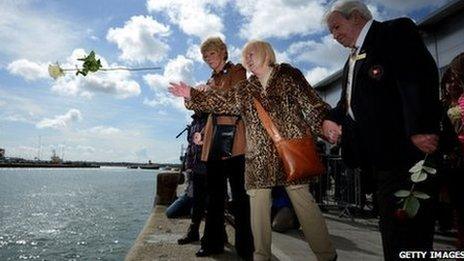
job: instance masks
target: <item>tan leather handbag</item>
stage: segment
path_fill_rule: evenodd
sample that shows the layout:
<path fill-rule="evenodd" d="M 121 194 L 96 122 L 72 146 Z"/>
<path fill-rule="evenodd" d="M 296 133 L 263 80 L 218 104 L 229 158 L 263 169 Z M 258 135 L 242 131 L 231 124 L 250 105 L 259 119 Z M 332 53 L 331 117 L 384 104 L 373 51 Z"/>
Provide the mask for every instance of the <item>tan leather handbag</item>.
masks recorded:
<path fill-rule="evenodd" d="M 267 132 L 273 141 L 277 149 L 277 151 L 283 163 L 287 181 L 293 181 L 320 175 L 325 173 L 325 167 L 322 163 L 320 156 L 318 155 L 314 141 L 311 135 L 301 138 L 283 139 L 268 114 L 262 106 L 260 102 L 254 98 L 254 104 L 257 110 L 260 119 Z"/>

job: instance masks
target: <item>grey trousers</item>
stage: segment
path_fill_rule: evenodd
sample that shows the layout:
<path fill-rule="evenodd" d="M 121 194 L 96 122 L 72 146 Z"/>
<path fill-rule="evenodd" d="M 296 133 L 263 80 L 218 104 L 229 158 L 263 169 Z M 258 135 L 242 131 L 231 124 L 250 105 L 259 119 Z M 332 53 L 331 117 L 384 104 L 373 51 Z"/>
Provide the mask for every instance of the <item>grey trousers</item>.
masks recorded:
<path fill-rule="evenodd" d="M 297 215 L 299 221 L 302 227 L 305 238 L 318 260 L 331 260 L 337 255 L 330 239 L 324 217 L 309 191 L 309 186 L 306 184 L 285 187 Z M 253 189 L 246 191 L 250 197 L 251 223 L 255 249 L 254 254 L 254 261 L 266 260 L 270 260 L 272 255 L 271 252 L 271 238 L 272 234 L 271 227 L 271 188 L 266 189 Z"/>

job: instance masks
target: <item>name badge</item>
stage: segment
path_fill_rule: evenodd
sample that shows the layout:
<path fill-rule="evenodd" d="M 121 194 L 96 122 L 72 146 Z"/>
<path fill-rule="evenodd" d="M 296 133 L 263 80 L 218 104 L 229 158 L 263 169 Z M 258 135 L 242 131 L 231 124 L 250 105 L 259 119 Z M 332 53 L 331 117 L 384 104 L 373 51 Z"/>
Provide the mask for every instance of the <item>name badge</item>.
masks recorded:
<path fill-rule="evenodd" d="M 364 53 L 356 55 L 355 61 L 358 61 L 366 58 L 366 53 Z"/>

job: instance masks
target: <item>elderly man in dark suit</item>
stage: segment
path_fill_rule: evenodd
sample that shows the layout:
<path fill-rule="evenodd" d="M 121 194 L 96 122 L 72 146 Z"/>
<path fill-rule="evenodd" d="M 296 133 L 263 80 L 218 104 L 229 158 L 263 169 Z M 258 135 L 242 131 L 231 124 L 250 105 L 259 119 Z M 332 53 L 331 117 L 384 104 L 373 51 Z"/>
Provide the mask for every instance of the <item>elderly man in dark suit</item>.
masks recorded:
<path fill-rule="evenodd" d="M 342 155 L 346 164 L 351 167 L 358 167 L 372 174 L 377 186 L 376 190 L 380 212 L 380 224 L 385 260 L 399 260 L 399 252 L 403 250 L 432 250 L 434 225 L 432 212 L 433 198 L 421 201 L 421 206 L 416 216 L 408 220 L 398 220 L 393 213 L 400 207 L 394 193 L 400 189 L 411 189 L 411 183 L 408 169 L 428 154 L 432 159 L 437 148 L 440 116 L 438 74 L 437 67 L 432 56 L 427 49 L 413 21 L 407 18 L 401 18 L 383 22 L 373 21 L 371 11 L 360 1 L 336 1 L 325 14 L 325 21 L 335 40 L 345 47 L 351 49 L 351 54 L 344 68 L 341 99 L 323 123 L 323 133 L 329 141 L 335 143 L 341 138 Z M 430 195 L 434 194 L 433 182 L 429 179 L 421 186 L 421 191 L 425 191 Z"/>

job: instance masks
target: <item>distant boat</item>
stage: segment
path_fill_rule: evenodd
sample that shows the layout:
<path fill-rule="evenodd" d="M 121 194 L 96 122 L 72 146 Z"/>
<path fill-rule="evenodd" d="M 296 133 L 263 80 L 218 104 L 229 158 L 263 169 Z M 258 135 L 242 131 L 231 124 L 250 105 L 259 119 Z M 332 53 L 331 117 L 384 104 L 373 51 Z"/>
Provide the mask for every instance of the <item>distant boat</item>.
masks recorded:
<path fill-rule="evenodd" d="M 139 168 L 142 169 L 160 169 L 160 166 L 158 165 L 153 164 L 150 164 L 146 165 L 139 165 Z"/>
<path fill-rule="evenodd" d="M 140 167 L 136 165 L 132 165 L 130 166 L 126 167 L 129 169 L 137 169 Z"/>

